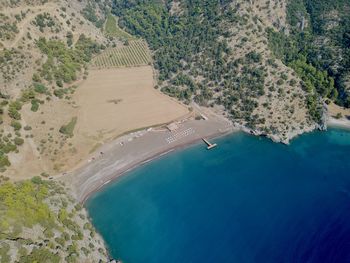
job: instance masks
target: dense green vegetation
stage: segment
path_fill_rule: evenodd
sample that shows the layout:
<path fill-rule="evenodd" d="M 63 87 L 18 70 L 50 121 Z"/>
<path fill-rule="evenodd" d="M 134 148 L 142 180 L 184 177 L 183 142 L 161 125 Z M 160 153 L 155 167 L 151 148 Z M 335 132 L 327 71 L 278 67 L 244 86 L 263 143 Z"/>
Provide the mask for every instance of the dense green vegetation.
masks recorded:
<path fill-rule="evenodd" d="M 94 53 L 98 53 L 101 47 L 88 38 L 83 35 L 81 35 L 79 39 L 74 48 L 68 48 L 62 41 L 52 40 L 47 40 L 44 38 L 40 38 L 37 42 L 37 44 L 42 53 L 43 53 L 47 56 L 47 60 L 43 65 L 40 71 L 40 76 L 49 82 L 55 81 L 58 87 L 62 87 L 64 83 L 69 83 L 74 81 L 77 79 L 77 75 L 80 71 L 85 63 L 90 61 Z"/>
<path fill-rule="evenodd" d="M 231 112 L 232 101 L 242 106 L 232 112 L 232 116 L 245 115 L 246 121 L 254 106 L 254 101 L 242 102 L 246 99 L 251 100 L 262 95 L 262 89 L 258 84 L 263 78 L 256 81 L 250 77 L 250 73 L 240 71 L 252 62 L 256 64 L 252 70 L 261 72 L 260 76 L 264 76 L 265 69 L 257 62 L 248 58 L 232 61 L 233 50 L 229 48 L 225 39 L 230 38 L 231 33 L 228 29 L 229 25 L 244 24 L 247 19 L 229 5 L 230 1 L 193 1 L 185 0 L 180 2 L 181 13 L 177 14 L 170 11 L 171 2 L 153 1 L 147 1 L 115 0 L 113 12 L 119 17 L 119 25 L 131 33 L 146 39 L 154 53 L 155 66 L 159 73 L 158 77 L 160 86 L 164 92 L 188 102 L 192 99 L 203 104 L 212 104 L 214 94 L 213 87 L 228 96 L 221 97 L 215 101 L 224 105 Z M 338 104 L 350 107 L 350 89 L 346 90 L 346 82 L 350 82 L 350 17 L 345 10 L 349 10 L 349 1 L 343 0 L 330 1 L 324 0 L 289 0 L 287 19 L 290 26 L 289 34 L 285 34 L 286 30 L 277 33 L 271 29 L 267 31 L 271 48 L 277 57 L 294 70 L 302 80 L 302 84 L 308 95 L 307 102 L 312 119 L 320 124 L 322 115 L 322 99 L 335 100 Z M 243 85 L 250 85 L 254 91 L 250 94 L 240 91 L 240 96 L 234 91 Z M 280 79 L 277 84 L 282 85 L 284 80 Z M 248 40 L 242 39 L 242 46 Z M 239 78 L 231 77 L 232 73 Z M 248 108 L 242 105 L 248 103 Z M 198 82 L 198 78 L 205 79 Z"/>
<path fill-rule="evenodd" d="M 1 218 L 0 225 L 0 262 L 75 262 L 79 259 L 86 258 L 93 250 L 98 249 L 94 244 L 88 241 L 88 237 L 84 238 L 84 234 L 94 238 L 95 233 L 93 227 L 85 227 L 90 225 L 86 219 L 86 214 L 82 212 L 82 207 L 73 203 L 70 197 L 66 195 L 66 190 L 61 184 L 51 181 L 44 181 L 39 177 L 32 178 L 34 179 L 15 183 L 12 183 L 0 178 L 0 214 Z M 102 252 L 100 258 L 104 258 L 103 249 L 99 248 Z M 10 255 L 16 256 L 10 260 Z"/>
<path fill-rule="evenodd" d="M 48 189 L 56 187 L 54 185 L 35 178 L 31 181 L 27 181 L 14 184 L 9 182 L 0 185 L 0 211 L 2 220 L 0 224 L 1 240 L 15 240 L 20 237 L 23 230 L 23 228 L 32 228 L 33 226 L 38 224 L 48 230 L 59 229 L 55 219 L 55 215 L 50 209 L 48 205 L 44 200 L 48 197 L 51 191 Z M 29 255 L 27 250 L 23 248 L 21 258 L 19 262 L 48 262 L 48 258 L 52 260 L 51 262 L 59 262 L 59 256 L 41 246 L 33 250 Z M 8 257 L 6 247 L 3 243 L 2 247 L 1 258 L 3 259 Z M 36 241 L 23 238 L 22 245 L 33 243 Z"/>
<path fill-rule="evenodd" d="M 278 57 L 282 58 L 285 63 L 296 71 L 303 80 L 308 90 L 314 89 L 321 97 L 333 99 L 339 104 L 350 108 L 350 88 L 345 86 L 350 77 L 350 18 L 347 11 L 350 7 L 349 1 L 343 0 L 328 1 L 324 0 L 290 0 L 287 7 L 287 17 L 288 21 L 291 26 L 291 31 L 289 36 L 281 32 L 270 32 L 270 42 L 272 49 Z"/>
<path fill-rule="evenodd" d="M 159 85 L 165 93 L 178 98 L 188 103 L 193 99 L 200 104 L 209 106 L 215 103 L 224 105 L 233 118 L 244 120 L 248 126 L 254 127 L 257 122 L 264 122 L 257 118 L 253 118 L 251 114 L 257 106 L 255 99 L 264 94 L 264 84 L 266 69 L 260 65 L 261 61 L 261 54 L 256 54 L 240 59 L 232 60 L 233 49 L 229 48 L 226 38 L 230 36 L 230 23 L 242 19 L 230 5 L 230 1 L 191 0 L 181 1 L 183 13 L 180 15 L 171 13 L 168 6 L 160 1 L 138 1 L 116 0 L 113 11 L 119 18 L 119 25 L 132 34 L 146 39 L 150 47 L 154 52 L 154 59 L 155 67 L 158 72 Z M 216 98 L 215 93 L 222 93 L 222 96 Z"/>

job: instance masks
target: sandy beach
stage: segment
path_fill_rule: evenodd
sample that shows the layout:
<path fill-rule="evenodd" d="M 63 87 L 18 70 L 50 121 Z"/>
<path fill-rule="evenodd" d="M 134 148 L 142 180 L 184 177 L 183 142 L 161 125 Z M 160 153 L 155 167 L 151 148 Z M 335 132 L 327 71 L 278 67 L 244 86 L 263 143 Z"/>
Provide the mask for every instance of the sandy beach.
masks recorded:
<path fill-rule="evenodd" d="M 328 114 L 327 125 L 331 127 L 337 127 L 341 128 L 350 129 L 350 109 L 344 108 L 337 105 L 333 103 L 332 103 L 327 106 Z M 340 118 L 336 118 L 337 115 L 340 115 Z"/>
<path fill-rule="evenodd" d="M 187 119 L 177 122 L 178 129 L 174 131 L 169 131 L 165 127 L 159 128 L 151 128 L 128 134 L 117 139 L 97 149 L 95 153 L 89 156 L 89 159 L 82 165 L 74 171 L 65 173 L 54 178 L 63 181 L 72 188 L 73 194 L 79 202 L 84 202 L 90 195 L 126 172 L 153 159 L 157 158 L 175 150 L 199 142 L 204 138 L 212 138 L 227 134 L 238 130 L 229 121 L 214 114 L 208 114 L 203 120 Z M 203 142 L 203 151 L 207 151 L 206 146 Z"/>
<path fill-rule="evenodd" d="M 327 125 L 330 127 L 335 127 L 347 129 L 350 129 L 350 120 L 349 120 L 345 118 L 337 119 L 333 117 L 329 117 L 327 121 Z"/>
<path fill-rule="evenodd" d="M 196 110 L 199 114 L 204 113 L 205 118 L 196 121 L 193 117 L 188 117 L 176 122 L 178 128 L 174 131 L 169 131 L 165 126 L 161 127 L 151 128 L 129 133 L 118 138 L 109 143 L 102 146 L 92 154 L 74 170 L 55 177 L 55 179 L 61 180 L 71 187 L 73 194 L 79 202 L 84 202 L 90 195 L 127 172 L 139 166 L 173 151 L 195 143 L 203 143 L 203 150 L 206 150 L 206 145 L 202 142 L 202 138 L 215 138 L 241 129 L 235 126 L 228 120 L 210 110 L 204 111 L 199 106 Z M 337 127 L 350 129 L 350 120 L 345 118 L 339 119 L 329 116 L 327 122 L 328 127 Z"/>

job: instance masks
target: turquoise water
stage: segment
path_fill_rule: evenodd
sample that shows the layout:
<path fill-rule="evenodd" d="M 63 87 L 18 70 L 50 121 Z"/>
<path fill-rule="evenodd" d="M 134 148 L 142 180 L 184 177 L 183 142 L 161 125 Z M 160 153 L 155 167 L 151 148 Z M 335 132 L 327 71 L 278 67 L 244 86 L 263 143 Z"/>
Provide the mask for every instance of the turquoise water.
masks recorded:
<path fill-rule="evenodd" d="M 102 190 L 89 199 L 86 205 L 95 226 L 104 238 L 113 257 L 119 258 L 125 263 L 180 263 L 289 262 L 350 262 L 350 133 L 342 130 L 331 130 L 327 132 L 318 132 L 306 135 L 294 140 L 290 146 L 275 144 L 268 140 L 239 133 L 215 140 L 219 147 L 208 152 L 202 144 L 171 154 L 137 169 Z"/>

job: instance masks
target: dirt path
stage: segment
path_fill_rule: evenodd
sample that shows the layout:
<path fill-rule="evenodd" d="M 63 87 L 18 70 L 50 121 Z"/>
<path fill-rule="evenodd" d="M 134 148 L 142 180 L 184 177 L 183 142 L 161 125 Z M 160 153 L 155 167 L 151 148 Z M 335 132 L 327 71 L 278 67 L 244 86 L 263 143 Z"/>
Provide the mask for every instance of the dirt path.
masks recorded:
<path fill-rule="evenodd" d="M 30 7 L 24 7 L 8 8 L 3 10 L 4 13 L 8 15 L 21 13 L 19 12 L 24 11 L 30 10 L 30 12 L 35 12 L 33 13 L 27 14 L 27 16 L 19 23 L 17 25 L 19 32 L 16 36 L 14 40 L 9 43 L 3 43 L 5 48 L 12 48 L 17 46 L 19 41 L 20 41 L 27 31 L 26 29 L 29 23 L 39 14 L 46 12 L 50 13 L 50 12 L 54 10 L 57 6 L 51 3 L 46 3 L 46 4 L 38 6 Z"/>

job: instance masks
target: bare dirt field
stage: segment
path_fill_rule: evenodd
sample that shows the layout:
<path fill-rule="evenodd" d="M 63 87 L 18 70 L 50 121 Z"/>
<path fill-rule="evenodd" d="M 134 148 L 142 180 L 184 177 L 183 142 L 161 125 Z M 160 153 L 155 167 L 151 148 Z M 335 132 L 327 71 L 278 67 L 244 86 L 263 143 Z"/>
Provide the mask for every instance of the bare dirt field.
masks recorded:
<path fill-rule="evenodd" d="M 333 103 L 332 103 L 327 106 L 330 117 L 331 116 L 334 117 L 338 114 L 340 114 L 342 118 L 350 117 L 350 109 L 347 109 L 339 106 Z"/>
<path fill-rule="evenodd" d="M 79 108 L 78 121 L 75 133 L 79 136 L 83 136 L 89 138 L 96 136 L 100 138 L 110 139 L 119 134 L 144 127 L 167 123 L 180 117 L 188 113 L 188 109 L 170 98 L 160 93 L 153 88 L 153 72 L 150 66 L 119 69 L 108 69 L 91 71 L 89 77 L 78 90 L 75 95 L 75 101 Z"/>
<path fill-rule="evenodd" d="M 92 70 L 86 80 L 81 83 L 73 95 L 70 101 L 54 100 L 41 105 L 39 111 L 35 113 L 30 112 L 30 105 L 24 106 L 22 126 L 29 125 L 32 129 L 24 134 L 34 137 L 23 148 L 19 154 L 10 156 L 10 160 L 13 164 L 6 172 L 10 178 L 19 179 L 36 175 L 43 170 L 51 176 L 71 169 L 85 159 L 100 146 L 127 132 L 147 127 L 156 126 L 181 118 L 189 113 L 188 108 L 154 89 L 153 84 L 153 72 L 150 66 L 115 69 Z M 59 132 L 60 128 L 70 122 L 76 116 L 77 121 L 71 138 Z"/>

